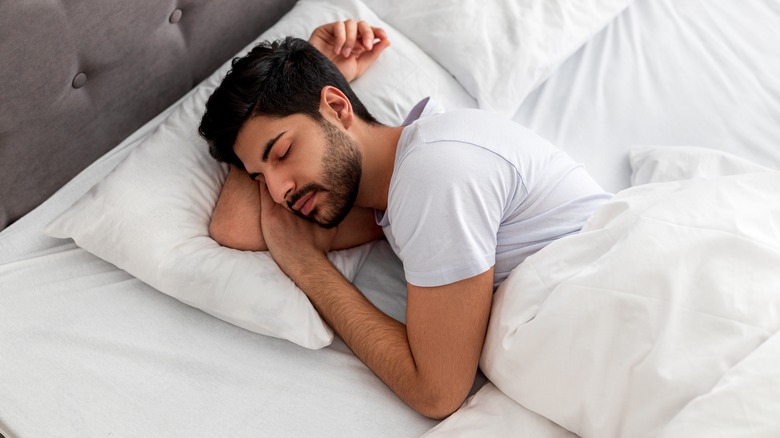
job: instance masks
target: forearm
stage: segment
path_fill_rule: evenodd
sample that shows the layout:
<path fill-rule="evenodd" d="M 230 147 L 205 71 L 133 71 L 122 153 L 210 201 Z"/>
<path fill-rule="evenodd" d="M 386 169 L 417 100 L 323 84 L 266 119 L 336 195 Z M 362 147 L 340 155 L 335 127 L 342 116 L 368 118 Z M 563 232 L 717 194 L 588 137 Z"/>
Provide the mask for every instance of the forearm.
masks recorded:
<path fill-rule="evenodd" d="M 261 204 L 259 196 L 257 182 L 252 180 L 245 171 L 231 166 L 211 218 L 209 229 L 210 236 L 221 245 L 240 250 L 263 251 L 268 250 L 261 226 Z M 375 223 L 373 210 L 355 207 L 339 226 L 331 247 L 332 250 L 348 249 L 381 238 L 383 234 L 381 228 Z"/>
<path fill-rule="evenodd" d="M 439 418 L 449 413 L 441 413 L 436 407 L 436 402 L 439 398 L 434 385 L 425 380 L 417 368 L 404 325 L 383 313 L 374 306 L 330 264 L 326 257 L 313 256 L 294 265 L 288 274 L 306 293 L 321 316 L 352 350 L 390 389 L 415 410 L 427 416 Z"/>
<path fill-rule="evenodd" d="M 212 215 L 209 227 L 209 234 L 215 241 L 224 246 L 241 250 L 264 251 L 268 249 L 264 239 L 260 221 L 260 213 L 261 209 L 256 182 L 252 180 L 246 172 L 235 167 L 231 166 Z"/>

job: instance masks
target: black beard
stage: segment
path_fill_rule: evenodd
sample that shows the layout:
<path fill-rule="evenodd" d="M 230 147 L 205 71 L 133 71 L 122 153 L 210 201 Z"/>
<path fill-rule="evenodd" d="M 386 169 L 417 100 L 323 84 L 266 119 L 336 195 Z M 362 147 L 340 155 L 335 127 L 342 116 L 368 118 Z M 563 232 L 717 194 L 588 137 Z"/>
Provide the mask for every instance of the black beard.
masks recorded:
<path fill-rule="evenodd" d="M 292 206 L 300 199 L 313 191 L 326 195 L 309 215 L 304 215 L 296 210 L 292 210 L 297 216 L 316 223 L 322 227 L 328 229 L 335 227 L 341 223 L 351 210 L 357 198 L 362 172 L 362 156 L 357 143 L 326 120 L 322 120 L 320 124 L 325 138 L 327 147 L 323 156 L 323 169 L 324 185 L 313 183 L 307 184 L 292 197 L 288 205 Z"/>

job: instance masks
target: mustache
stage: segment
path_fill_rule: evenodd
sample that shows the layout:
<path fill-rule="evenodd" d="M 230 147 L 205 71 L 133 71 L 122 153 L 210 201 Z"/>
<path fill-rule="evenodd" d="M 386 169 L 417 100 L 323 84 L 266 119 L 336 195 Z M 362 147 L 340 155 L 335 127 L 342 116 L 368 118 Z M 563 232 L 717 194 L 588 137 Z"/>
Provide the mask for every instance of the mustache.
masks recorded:
<path fill-rule="evenodd" d="M 306 185 L 299 190 L 293 194 L 287 202 L 289 209 L 294 211 L 293 206 L 301 199 L 305 196 L 314 191 L 322 192 L 326 192 L 330 191 L 320 184 L 312 182 Z"/>

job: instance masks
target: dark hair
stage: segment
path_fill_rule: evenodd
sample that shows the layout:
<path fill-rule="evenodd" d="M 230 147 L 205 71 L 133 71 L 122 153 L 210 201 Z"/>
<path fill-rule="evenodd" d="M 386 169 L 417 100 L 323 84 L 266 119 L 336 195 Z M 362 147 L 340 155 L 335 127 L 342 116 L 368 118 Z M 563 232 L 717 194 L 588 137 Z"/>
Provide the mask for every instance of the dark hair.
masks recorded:
<path fill-rule="evenodd" d="M 244 123 L 256 115 L 282 117 L 301 113 L 321 122 L 322 116 L 319 111 L 321 89 L 329 85 L 340 89 L 349 100 L 356 115 L 368 123 L 378 123 L 356 96 L 346 80 L 333 63 L 308 42 L 298 38 L 288 37 L 274 42 L 263 42 L 254 47 L 246 56 L 233 59 L 231 69 L 207 101 L 206 109 L 199 128 L 199 133 L 209 144 L 210 154 L 217 160 L 244 167 L 233 149 L 238 132 Z"/>

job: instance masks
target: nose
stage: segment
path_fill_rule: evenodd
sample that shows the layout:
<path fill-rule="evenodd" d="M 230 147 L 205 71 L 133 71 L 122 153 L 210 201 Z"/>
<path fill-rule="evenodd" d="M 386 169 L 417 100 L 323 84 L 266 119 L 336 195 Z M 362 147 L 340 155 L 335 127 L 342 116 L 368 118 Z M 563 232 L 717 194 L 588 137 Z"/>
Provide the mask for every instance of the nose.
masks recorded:
<path fill-rule="evenodd" d="M 295 186 L 294 181 L 287 175 L 277 172 L 270 172 L 265 175 L 265 182 L 270 193 L 274 201 L 279 204 L 286 205 L 289 198 L 292 194 Z"/>

